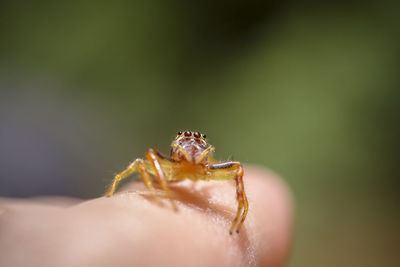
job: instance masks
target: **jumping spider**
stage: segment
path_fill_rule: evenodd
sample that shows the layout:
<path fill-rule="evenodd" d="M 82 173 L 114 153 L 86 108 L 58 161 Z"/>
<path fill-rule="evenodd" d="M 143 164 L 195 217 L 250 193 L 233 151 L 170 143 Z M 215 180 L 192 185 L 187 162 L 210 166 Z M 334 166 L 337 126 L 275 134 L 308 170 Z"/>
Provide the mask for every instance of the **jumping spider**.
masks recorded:
<path fill-rule="evenodd" d="M 169 182 L 174 182 L 189 179 L 194 181 L 201 180 L 228 180 L 235 179 L 236 185 L 236 196 L 238 203 L 237 213 L 230 229 L 230 235 L 234 230 L 238 233 L 246 217 L 248 210 L 248 203 L 243 184 L 243 168 L 241 162 L 233 161 L 219 162 L 210 155 L 214 151 L 214 147 L 207 142 L 206 135 L 195 132 L 188 131 L 182 132 L 180 131 L 172 143 L 170 156 L 167 156 L 153 149 L 149 149 L 146 154 L 146 159 L 137 159 L 132 163 L 123 171 L 116 175 L 110 187 L 104 196 L 113 196 L 119 182 L 135 172 L 139 172 L 146 186 L 153 196 L 157 199 L 150 175 L 155 176 L 162 189 L 166 192 L 167 197 L 171 200 L 172 205 L 176 210 L 176 205 L 167 184 Z"/>

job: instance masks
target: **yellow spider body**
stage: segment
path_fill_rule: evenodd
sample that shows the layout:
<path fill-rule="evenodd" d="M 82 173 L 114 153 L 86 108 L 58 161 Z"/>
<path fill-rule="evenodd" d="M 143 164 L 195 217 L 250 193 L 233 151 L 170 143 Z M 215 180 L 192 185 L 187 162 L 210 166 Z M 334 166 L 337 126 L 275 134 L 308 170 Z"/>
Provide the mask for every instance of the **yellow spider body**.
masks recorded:
<path fill-rule="evenodd" d="M 194 181 L 199 180 L 230 180 L 234 179 L 236 183 L 236 196 L 238 203 L 238 209 L 234 220 L 230 229 L 230 235 L 234 230 L 238 233 L 248 213 L 248 203 L 243 184 L 243 168 L 241 163 L 236 161 L 218 162 L 211 155 L 215 148 L 206 141 L 206 136 L 197 132 L 186 131 L 179 133 L 171 145 L 171 155 L 167 156 L 153 149 L 149 149 L 146 154 L 146 160 L 141 159 L 137 159 L 132 163 L 123 171 L 116 175 L 111 186 L 105 195 L 109 196 L 113 195 L 119 182 L 135 172 L 139 172 L 145 184 L 156 199 L 155 191 L 152 184 L 152 176 L 156 177 L 161 187 L 166 193 L 175 209 L 177 208 L 166 182 L 174 182 L 189 179 Z"/>

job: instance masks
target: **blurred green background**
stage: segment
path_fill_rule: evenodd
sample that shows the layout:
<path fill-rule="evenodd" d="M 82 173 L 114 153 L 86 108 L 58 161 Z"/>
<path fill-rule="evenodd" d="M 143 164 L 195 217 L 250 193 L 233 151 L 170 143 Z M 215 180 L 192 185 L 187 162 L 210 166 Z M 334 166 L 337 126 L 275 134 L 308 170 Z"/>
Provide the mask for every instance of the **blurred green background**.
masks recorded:
<path fill-rule="evenodd" d="M 24 197 L 39 195 L 65 195 L 81 197 L 95 197 L 101 195 L 113 175 L 152 146 L 168 154 L 170 142 L 178 130 L 192 129 L 206 133 L 216 150 L 216 158 L 226 159 L 231 156 L 245 163 L 264 165 L 279 173 L 291 187 L 296 200 L 297 217 L 294 244 L 289 266 L 397 266 L 400 240 L 399 188 L 400 108 L 399 102 L 400 32 L 399 5 L 394 1 L 307 1 L 299 3 L 294 1 L 119 1 L 107 2 L 3 1 L 0 5 L 0 196 Z"/>

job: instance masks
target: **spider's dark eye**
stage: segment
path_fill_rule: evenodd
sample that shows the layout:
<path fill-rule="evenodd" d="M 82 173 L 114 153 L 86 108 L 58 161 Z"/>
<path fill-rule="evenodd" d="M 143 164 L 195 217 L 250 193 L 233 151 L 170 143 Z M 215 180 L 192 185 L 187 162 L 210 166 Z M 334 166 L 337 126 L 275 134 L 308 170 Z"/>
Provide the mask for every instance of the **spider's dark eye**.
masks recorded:
<path fill-rule="evenodd" d="M 206 138 L 206 134 L 202 134 L 202 137 L 205 138 Z"/>
<path fill-rule="evenodd" d="M 182 131 L 178 131 L 178 135 L 182 135 Z"/>
<path fill-rule="evenodd" d="M 196 138 L 200 138 L 200 133 L 198 132 L 194 132 L 193 136 Z"/>
<path fill-rule="evenodd" d="M 191 136 L 193 134 L 189 131 L 187 131 L 183 134 L 185 134 L 185 136 Z"/>

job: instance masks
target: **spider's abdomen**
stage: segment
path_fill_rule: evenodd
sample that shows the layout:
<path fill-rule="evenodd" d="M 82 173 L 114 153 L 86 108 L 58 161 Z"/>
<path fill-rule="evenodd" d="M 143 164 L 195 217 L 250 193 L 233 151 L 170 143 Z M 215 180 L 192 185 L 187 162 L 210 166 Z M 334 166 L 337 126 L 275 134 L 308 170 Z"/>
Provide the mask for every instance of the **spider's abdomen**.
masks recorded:
<path fill-rule="evenodd" d="M 207 169 L 204 165 L 198 164 L 194 164 L 190 162 L 186 161 L 182 161 L 175 166 L 173 171 L 174 173 L 173 178 L 174 176 L 176 180 L 180 180 L 189 179 L 194 180 L 205 179 L 208 173 L 207 174 Z"/>

